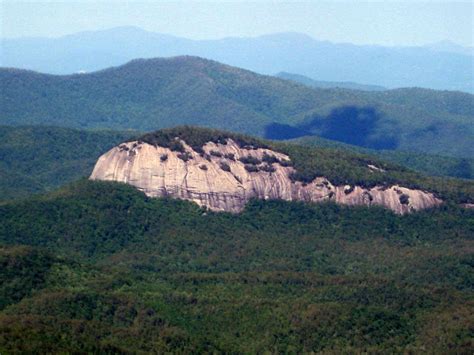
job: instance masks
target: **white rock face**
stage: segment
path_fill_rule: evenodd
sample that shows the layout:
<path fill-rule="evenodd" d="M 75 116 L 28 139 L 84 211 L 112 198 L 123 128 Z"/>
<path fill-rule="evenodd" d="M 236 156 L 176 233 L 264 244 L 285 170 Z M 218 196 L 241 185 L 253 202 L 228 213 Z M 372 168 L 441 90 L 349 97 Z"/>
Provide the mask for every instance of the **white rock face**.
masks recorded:
<path fill-rule="evenodd" d="M 358 186 L 335 186 L 324 177 L 319 177 L 309 184 L 291 181 L 289 175 L 294 169 L 277 162 L 272 164 L 260 163 L 258 172 L 249 172 L 239 158 L 253 157 L 262 160 L 264 154 L 275 157 L 281 161 L 290 161 L 289 156 L 266 149 L 248 149 L 240 147 L 229 138 L 226 144 L 207 143 L 202 147 L 206 154 L 202 156 L 182 141 L 189 159 L 182 159 L 179 152 L 137 141 L 124 143 L 110 150 L 98 159 L 90 179 L 117 181 L 130 184 L 152 197 L 169 196 L 192 201 L 216 211 L 240 212 L 250 198 L 268 199 L 297 200 L 312 202 L 331 200 L 345 205 L 380 205 L 401 214 L 438 205 L 442 202 L 430 193 L 398 186 L 365 188 Z"/>

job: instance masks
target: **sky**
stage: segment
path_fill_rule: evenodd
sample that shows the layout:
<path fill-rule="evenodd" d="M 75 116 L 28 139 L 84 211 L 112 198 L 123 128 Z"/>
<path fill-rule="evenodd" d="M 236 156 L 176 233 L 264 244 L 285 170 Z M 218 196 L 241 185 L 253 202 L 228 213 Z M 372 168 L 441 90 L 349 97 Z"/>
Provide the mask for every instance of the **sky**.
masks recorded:
<path fill-rule="evenodd" d="M 266 0 L 254 1 L 174 1 L 170 2 L 158 1 L 32 1 L 28 2 L 0 0 L 0 38 L 32 37 L 56 37 L 83 31 L 98 30 L 121 26 L 136 26 L 150 31 L 170 34 L 193 39 L 213 39 L 227 37 L 244 37 L 281 32 L 294 32 L 305 33 L 316 39 L 359 44 L 402 45 L 420 45 L 447 40 L 466 46 L 473 46 L 474 6 L 472 1 L 459 2 L 445 0 L 415 1 L 411 0 L 397 1 L 336 1 L 316 1 L 307 2 Z"/>

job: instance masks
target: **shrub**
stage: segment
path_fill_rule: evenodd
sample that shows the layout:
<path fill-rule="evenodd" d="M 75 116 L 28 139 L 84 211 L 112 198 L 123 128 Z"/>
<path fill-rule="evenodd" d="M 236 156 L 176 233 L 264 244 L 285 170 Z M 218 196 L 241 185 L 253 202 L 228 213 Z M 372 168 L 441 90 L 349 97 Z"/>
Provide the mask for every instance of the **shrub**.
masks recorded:
<path fill-rule="evenodd" d="M 269 164 L 278 163 L 281 161 L 278 158 L 273 155 L 270 155 L 266 153 L 264 153 L 262 159 L 262 161 L 267 163 Z"/>
<path fill-rule="evenodd" d="M 249 172 L 258 172 L 259 170 L 259 168 L 257 166 L 253 165 L 245 165 L 245 169 Z"/>
<path fill-rule="evenodd" d="M 168 157 L 168 155 L 166 154 L 164 154 L 160 156 L 160 161 L 163 162 L 167 161 Z"/>
<path fill-rule="evenodd" d="M 235 161 L 235 155 L 232 153 L 228 153 L 224 155 L 225 158 L 230 160 Z"/>
<path fill-rule="evenodd" d="M 242 157 L 239 159 L 241 162 L 245 164 L 256 165 L 260 164 L 262 162 L 257 158 L 253 157 L 249 155 L 246 157 Z"/>
<path fill-rule="evenodd" d="M 208 170 L 208 167 L 204 164 L 203 164 L 199 166 L 200 169 L 206 171 Z"/>
<path fill-rule="evenodd" d="M 251 149 L 262 148 L 268 148 L 268 146 L 263 142 L 261 140 L 236 133 L 222 131 L 213 129 L 187 126 L 181 126 L 177 127 L 165 129 L 145 134 L 138 139 L 149 144 L 161 146 L 165 147 L 169 147 L 171 141 L 177 137 L 183 140 L 197 152 L 199 153 L 200 148 L 205 144 L 209 142 L 226 145 L 229 138 L 235 141 L 238 146 L 242 148 L 247 146 Z"/>
<path fill-rule="evenodd" d="M 185 153 L 180 153 L 176 156 L 180 159 L 186 162 L 191 159 L 193 159 L 191 154 L 187 152 L 183 152 Z"/>
<path fill-rule="evenodd" d="M 222 157 L 222 154 L 220 152 L 213 150 L 211 150 L 210 153 L 210 155 L 217 157 Z"/>
<path fill-rule="evenodd" d="M 178 140 L 174 140 L 169 143 L 169 149 L 173 151 L 184 152 L 185 150 L 183 144 Z"/>
<path fill-rule="evenodd" d="M 347 195 L 354 191 L 354 186 L 349 186 L 349 188 L 344 188 L 344 193 Z"/>
<path fill-rule="evenodd" d="M 293 166 L 293 163 L 289 160 L 280 160 L 279 163 L 282 167 L 289 167 Z"/>
<path fill-rule="evenodd" d="M 230 167 L 227 163 L 223 162 L 220 163 L 220 168 L 225 171 L 227 172 L 231 172 L 231 168 Z"/>
<path fill-rule="evenodd" d="M 266 172 L 271 173 L 275 172 L 276 170 L 273 166 L 269 164 L 266 164 L 264 165 L 260 168 L 261 170 Z"/>
<path fill-rule="evenodd" d="M 401 195 L 400 195 L 399 199 L 400 203 L 404 205 L 408 205 L 409 203 L 409 196 L 407 194 L 403 194 Z"/>

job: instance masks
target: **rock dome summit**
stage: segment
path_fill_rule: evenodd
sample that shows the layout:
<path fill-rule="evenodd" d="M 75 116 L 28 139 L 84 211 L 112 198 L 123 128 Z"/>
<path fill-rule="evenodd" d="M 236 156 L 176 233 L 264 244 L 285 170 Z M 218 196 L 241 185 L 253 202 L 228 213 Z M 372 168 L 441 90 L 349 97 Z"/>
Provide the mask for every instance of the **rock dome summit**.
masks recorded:
<path fill-rule="evenodd" d="M 215 211 L 240 212 L 251 198 L 314 202 L 333 201 L 339 204 L 350 205 L 382 206 L 400 214 L 425 209 L 439 205 L 442 201 L 432 193 L 395 184 L 379 184 L 372 186 L 365 186 L 353 184 L 337 184 L 326 176 L 318 176 L 310 181 L 298 181 L 297 169 L 294 164 L 291 156 L 271 148 L 262 142 L 251 138 L 249 142 L 243 136 L 203 129 L 186 128 L 175 130 L 162 130 L 144 136 L 136 140 L 125 142 L 111 149 L 99 158 L 90 177 L 94 180 L 105 180 L 123 182 L 134 186 L 150 197 L 172 197 L 191 201 Z M 372 164 L 366 164 L 367 174 L 384 174 L 385 170 Z"/>

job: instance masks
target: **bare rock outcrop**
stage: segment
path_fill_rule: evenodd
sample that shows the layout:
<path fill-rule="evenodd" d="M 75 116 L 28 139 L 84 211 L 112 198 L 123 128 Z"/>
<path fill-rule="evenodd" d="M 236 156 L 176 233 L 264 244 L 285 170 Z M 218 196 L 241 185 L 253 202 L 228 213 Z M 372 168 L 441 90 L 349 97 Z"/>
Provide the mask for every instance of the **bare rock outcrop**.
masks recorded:
<path fill-rule="evenodd" d="M 204 152 L 197 152 L 183 141 L 184 152 L 173 151 L 167 148 L 136 141 L 124 143 L 110 150 L 98 159 L 90 179 L 118 181 L 130 184 L 152 197 L 170 196 L 192 201 L 216 211 L 240 212 L 250 198 L 268 199 L 297 200 L 314 202 L 331 200 L 345 205 L 380 205 L 400 214 L 423 209 L 438 205 L 442 202 L 431 193 L 398 186 L 365 188 L 360 186 L 335 186 L 327 178 L 319 177 L 307 184 L 292 180 L 289 175 L 295 170 L 291 166 L 289 157 L 281 153 L 261 148 L 241 147 L 230 138 L 225 144 L 208 142 L 202 147 Z"/>

